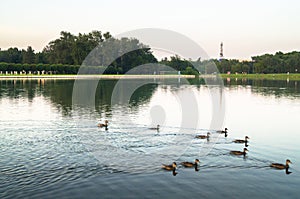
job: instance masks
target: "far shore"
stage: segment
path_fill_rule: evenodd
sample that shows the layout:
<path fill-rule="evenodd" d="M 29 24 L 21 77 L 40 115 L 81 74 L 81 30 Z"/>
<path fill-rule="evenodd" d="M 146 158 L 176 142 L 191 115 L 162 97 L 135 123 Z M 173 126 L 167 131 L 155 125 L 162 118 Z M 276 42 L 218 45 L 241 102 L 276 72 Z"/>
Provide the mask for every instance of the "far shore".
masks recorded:
<path fill-rule="evenodd" d="M 295 81 L 300 80 L 300 73 L 278 73 L 274 74 L 221 74 L 221 77 L 224 78 L 242 79 L 262 80 L 297 80 Z"/>
<path fill-rule="evenodd" d="M 122 78 L 129 79 L 144 79 L 155 78 L 159 79 L 170 78 L 195 78 L 195 75 L 147 75 L 66 75 L 60 74 L 62 75 L 0 75 L 0 80 L 17 79 L 124 79 Z"/>
<path fill-rule="evenodd" d="M 160 75 L 134 75 L 132 74 L 120 75 L 115 74 L 99 75 L 92 74 L 88 75 L 72 75 L 68 74 L 44 75 L 19 75 L 13 74 L 11 75 L 0 75 L 0 80 L 29 79 L 150 79 L 154 78 L 159 79 L 185 78 L 193 79 L 197 77 L 194 75 L 180 75 L 176 74 L 164 75 L 166 74 Z M 220 74 L 221 78 L 240 79 L 263 80 L 291 80 L 300 81 L 300 73 L 289 73 L 291 74 L 283 73 L 278 74 Z M 207 74 L 203 75 L 199 75 L 199 78 L 212 78 L 216 77 L 216 74 Z"/>

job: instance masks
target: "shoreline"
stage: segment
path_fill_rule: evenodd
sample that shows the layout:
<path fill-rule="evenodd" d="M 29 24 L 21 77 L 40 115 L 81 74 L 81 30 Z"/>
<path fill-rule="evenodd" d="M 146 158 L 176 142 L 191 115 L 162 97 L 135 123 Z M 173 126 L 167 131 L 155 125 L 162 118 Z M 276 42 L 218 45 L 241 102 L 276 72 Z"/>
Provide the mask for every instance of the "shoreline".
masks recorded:
<path fill-rule="evenodd" d="M 195 78 L 195 75 L 179 75 L 175 74 L 177 75 L 4 75 L 0 76 L 0 80 L 8 80 L 13 79 L 11 80 L 20 79 L 150 79 L 154 78 L 161 79 L 183 78 Z"/>
<path fill-rule="evenodd" d="M 220 74 L 222 78 L 242 79 L 259 80 L 291 80 L 300 81 L 300 73 L 288 73 L 290 74 L 284 73 L 276 73 L 274 74 Z"/>
<path fill-rule="evenodd" d="M 66 75 L 60 74 L 62 75 L 0 75 L 0 80 L 5 80 L 28 79 L 150 79 L 154 78 L 159 79 L 166 79 L 185 78 L 192 79 L 197 77 L 194 75 L 180 75 L 176 74 L 170 75 L 115 75 L 111 74 L 107 75 Z M 300 81 L 300 73 L 296 73 L 284 74 L 280 73 L 282 74 L 218 74 L 224 79 L 228 78 L 233 79 L 239 79 L 260 80 L 291 80 Z M 204 75 L 199 75 L 199 78 L 212 78 L 216 77 L 216 75 L 206 74 Z"/>

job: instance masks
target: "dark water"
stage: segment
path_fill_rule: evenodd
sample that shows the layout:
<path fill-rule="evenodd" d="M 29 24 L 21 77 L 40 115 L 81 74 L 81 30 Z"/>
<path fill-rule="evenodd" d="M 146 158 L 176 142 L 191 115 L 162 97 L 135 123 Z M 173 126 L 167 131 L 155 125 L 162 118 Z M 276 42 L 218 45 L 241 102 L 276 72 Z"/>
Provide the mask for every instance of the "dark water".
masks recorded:
<path fill-rule="evenodd" d="M 265 81 L 233 80 L 224 82 L 225 86 L 224 90 L 226 109 L 224 127 L 230 128 L 227 138 L 209 129 L 212 118 L 210 92 L 204 84 L 185 85 L 151 84 L 141 87 L 135 91 L 128 104 L 111 105 L 111 95 L 118 80 L 103 80 L 99 83 L 95 97 L 95 108 L 87 108 L 74 104 L 72 100 L 73 80 L 16 80 L 0 81 L 0 194 L 0 198 L 153 198 L 161 197 L 174 198 L 299 198 L 300 174 L 299 164 L 300 160 L 299 139 L 300 93 L 300 82 L 292 81 Z M 199 108 L 199 122 L 197 127 L 181 129 L 182 111 L 176 96 L 185 92 L 195 92 Z M 196 158 L 200 159 L 199 171 L 178 166 L 177 175 L 161 170 L 161 163 L 192 161 Z M 232 143 L 235 138 L 242 138 L 246 135 L 250 136 L 249 153 L 244 157 L 238 157 L 228 154 L 232 150 L 242 150 L 245 145 Z M 273 162 L 284 163 L 287 158 L 292 161 L 288 174 L 283 170 L 274 170 L 268 166 Z M 207 140 L 194 139 L 195 134 L 206 134 L 207 130 L 211 132 L 215 139 Z M 97 122 L 109 119 L 109 127 L 107 131 L 97 127 Z M 147 129 L 157 123 L 162 124 L 159 132 Z M 171 148 L 175 144 L 177 148 Z"/>

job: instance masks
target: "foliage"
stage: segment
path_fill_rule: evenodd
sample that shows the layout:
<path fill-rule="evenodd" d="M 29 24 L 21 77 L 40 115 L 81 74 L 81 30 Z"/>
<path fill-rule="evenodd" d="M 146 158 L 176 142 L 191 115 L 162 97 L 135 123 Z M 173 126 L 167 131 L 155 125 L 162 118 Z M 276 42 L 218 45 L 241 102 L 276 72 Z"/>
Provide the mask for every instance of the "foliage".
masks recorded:
<path fill-rule="evenodd" d="M 288 53 L 277 52 L 275 55 L 267 54 L 260 56 L 256 56 L 252 57 L 252 58 L 254 62 L 254 72 L 257 73 L 295 73 L 300 72 L 300 52 L 293 51 Z"/>
<path fill-rule="evenodd" d="M 114 39 L 108 31 L 102 35 L 101 31 L 93 31 L 87 34 L 83 34 L 79 33 L 77 36 L 68 32 L 62 31 L 59 38 L 50 42 L 43 50 L 42 52 L 35 53 L 31 46 L 28 46 L 27 50 L 20 50 L 16 48 L 10 48 L 4 51 L 0 51 L 0 63 L 1 61 L 0 71 L 18 71 L 33 72 L 42 71 L 63 74 L 76 74 L 81 64 L 85 65 L 81 73 L 98 73 L 103 72 L 107 74 L 125 73 L 136 66 L 148 63 L 157 63 L 156 59 L 151 52 L 149 47 L 141 43 L 137 39 L 129 38 Z M 89 59 L 97 62 L 93 63 L 83 64 L 83 62 L 88 55 L 96 49 L 99 48 L 105 40 L 108 48 L 102 48 L 106 51 L 95 51 L 96 58 Z M 110 60 L 115 52 L 120 53 L 114 57 L 118 57 L 119 58 Z M 102 66 L 109 66 L 104 72 Z M 17 62 L 20 67 L 17 67 Z M 102 60 L 99 62 L 100 57 Z"/>
<path fill-rule="evenodd" d="M 266 54 L 258 56 L 253 56 L 251 61 L 241 61 L 234 59 L 223 59 L 219 60 L 215 59 L 207 60 L 203 60 L 199 59 L 195 61 L 183 59 L 176 55 L 169 58 L 164 58 L 159 63 L 152 53 L 150 47 L 143 44 L 138 40 L 134 38 L 125 38 L 117 39 L 112 37 L 109 32 L 103 33 L 100 31 L 93 31 L 87 34 L 82 34 L 74 35 L 69 32 L 62 31 L 59 38 L 49 42 L 42 52 L 35 52 L 31 46 L 28 46 L 26 50 L 13 47 L 6 50 L 0 50 L 0 71 L 43 71 L 61 74 L 73 74 L 77 73 L 80 65 L 85 66 L 84 73 L 93 73 L 118 74 L 124 74 L 137 66 L 149 63 L 158 63 L 165 66 L 168 66 L 184 74 L 192 74 L 194 75 L 215 73 L 215 65 L 220 73 L 234 73 L 249 74 L 262 73 L 266 74 L 271 73 L 296 73 L 300 72 L 300 52 L 295 51 L 287 53 L 278 52 L 274 55 L 270 54 Z M 86 63 L 83 63 L 88 55 L 89 59 Z M 109 66 L 104 72 L 104 66 Z M 149 66 L 154 71 L 153 66 Z M 148 69 L 144 71 L 152 71 Z M 106 50 L 104 52 L 101 48 Z"/>

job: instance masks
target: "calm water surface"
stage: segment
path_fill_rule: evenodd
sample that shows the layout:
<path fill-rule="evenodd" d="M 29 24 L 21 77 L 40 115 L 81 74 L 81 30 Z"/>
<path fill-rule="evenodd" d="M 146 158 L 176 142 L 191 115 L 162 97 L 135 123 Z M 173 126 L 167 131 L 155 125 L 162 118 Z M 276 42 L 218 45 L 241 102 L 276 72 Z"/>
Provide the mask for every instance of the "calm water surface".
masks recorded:
<path fill-rule="evenodd" d="M 212 104 L 209 90 L 204 84 L 198 83 L 191 85 L 170 85 L 161 81 L 161 85 L 150 84 L 139 88 L 132 96 L 129 104 L 111 105 L 111 95 L 117 80 L 104 80 L 99 83 L 95 98 L 96 104 L 95 108 L 85 108 L 72 104 L 72 92 L 74 80 L 1 80 L 0 85 L 0 198 L 112 198 L 155 198 L 159 197 L 174 198 L 200 197 L 205 198 L 299 198 L 300 174 L 299 126 L 300 110 L 300 82 L 292 81 L 264 81 L 236 80 L 224 81 L 225 86 L 224 90 L 226 109 L 224 127 L 229 128 L 228 138 L 210 130 Z M 182 112 L 180 103 L 176 97 L 185 92 L 194 92 L 198 103 L 199 125 L 193 129 L 179 130 Z M 201 159 L 199 171 L 178 167 L 176 176 L 160 169 L 161 163 L 192 161 L 196 158 Z M 238 157 L 228 154 L 232 150 L 242 150 L 245 145 L 231 143 L 236 138 L 243 138 L 247 134 L 250 138 L 247 157 Z M 274 170 L 268 166 L 273 162 L 284 163 L 287 158 L 293 162 L 287 175 L 284 170 Z M 218 139 L 211 140 L 199 140 L 193 138 L 197 134 L 205 134 L 209 131 Z M 109 130 L 97 128 L 97 123 L 109 119 Z M 147 128 L 158 123 L 162 125 L 160 132 L 152 131 Z M 178 150 L 172 150 L 175 143 Z"/>

